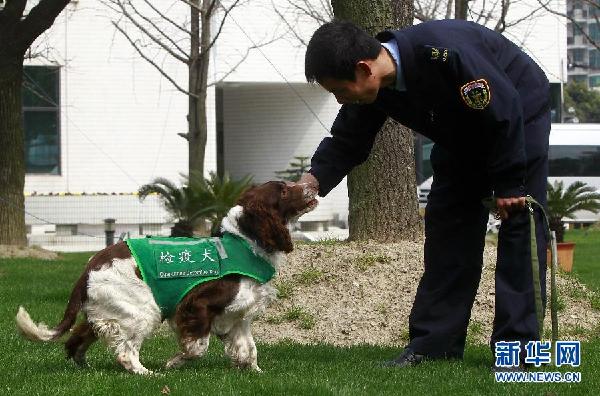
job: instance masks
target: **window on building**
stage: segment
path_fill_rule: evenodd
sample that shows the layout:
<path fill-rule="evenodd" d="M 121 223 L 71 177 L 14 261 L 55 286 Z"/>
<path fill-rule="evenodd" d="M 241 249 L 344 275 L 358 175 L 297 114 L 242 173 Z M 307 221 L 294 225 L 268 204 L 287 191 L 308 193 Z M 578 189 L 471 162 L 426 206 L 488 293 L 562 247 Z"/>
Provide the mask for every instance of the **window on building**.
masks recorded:
<path fill-rule="evenodd" d="M 588 80 L 587 75 L 571 75 L 573 76 L 568 76 L 568 82 L 577 82 L 586 84 L 587 87 Z"/>
<path fill-rule="evenodd" d="M 591 23 L 593 24 L 589 24 L 589 35 L 591 39 L 597 42 L 600 41 L 600 25 L 597 23 Z"/>
<path fill-rule="evenodd" d="M 579 26 L 574 23 L 572 25 L 571 23 L 572 29 L 572 36 L 578 36 L 582 35 L 582 27 Z"/>
<path fill-rule="evenodd" d="M 590 76 L 588 80 L 589 88 L 593 88 L 600 87 L 600 76 Z"/>
<path fill-rule="evenodd" d="M 582 48 L 579 48 L 571 50 L 571 61 L 576 64 L 579 65 L 583 64 L 585 60 L 585 52 L 586 50 Z"/>
<path fill-rule="evenodd" d="M 600 51 L 597 49 L 593 49 L 589 50 L 589 64 L 590 68 L 596 69 L 600 69 Z"/>
<path fill-rule="evenodd" d="M 555 177 L 577 176 L 582 177 L 596 177 L 600 176 L 600 146 L 577 146 L 555 145 L 549 147 L 549 175 Z"/>
<path fill-rule="evenodd" d="M 59 96 L 59 68 L 46 66 L 25 66 L 23 78 L 23 114 L 25 137 L 25 150 L 26 172 L 33 174 L 60 174 L 60 169 Z"/>
<path fill-rule="evenodd" d="M 56 227 L 56 231 L 55 231 L 57 236 L 70 236 L 77 235 L 78 233 L 78 228 L 77 224 L 57 224 Z"/>

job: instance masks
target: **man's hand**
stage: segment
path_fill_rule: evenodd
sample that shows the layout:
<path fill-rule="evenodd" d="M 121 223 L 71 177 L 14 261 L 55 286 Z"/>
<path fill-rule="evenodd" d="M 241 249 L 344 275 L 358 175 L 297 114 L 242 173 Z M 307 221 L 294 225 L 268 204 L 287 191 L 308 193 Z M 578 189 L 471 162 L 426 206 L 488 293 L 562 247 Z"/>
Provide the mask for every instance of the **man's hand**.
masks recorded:
<path fill-rule="evenodd" d="M 509 197 L 505 198 L 496 198 L 496 207 L 497 215 L 503 220 L 507 220 L 511 213 L 525 208 L 526 202 L 525 197 Z"/>
<path fill-rule="evenodd" d="M 318 194 L 319 190 L 319 183 L 318 181 L 312 174 L 308 173 L 304 173 L 298 181 L 297 184 L 305 184 L 309 189 L 313 191 L 315 195 Z"/>

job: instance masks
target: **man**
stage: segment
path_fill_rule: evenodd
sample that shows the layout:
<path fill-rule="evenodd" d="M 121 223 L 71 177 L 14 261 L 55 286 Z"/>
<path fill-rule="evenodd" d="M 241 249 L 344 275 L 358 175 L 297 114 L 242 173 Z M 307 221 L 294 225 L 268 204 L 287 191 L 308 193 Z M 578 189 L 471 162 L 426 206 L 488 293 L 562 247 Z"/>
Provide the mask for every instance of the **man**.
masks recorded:
<path fill-rule="evenodd" d="M 457 20 L 430 21 L 396 31 L 381 32 L 375 39 L 350 22 L 332 22 L 321 26 L 312 37 L 306 50 L 305 73 L 308 81 L 317 83 L 333 94 L 342 106 L 331 128 L 332 137 L 324 138 L 312 158 L 311 169 L 299 182 L 309 184 L 324 196 L 369 155 L 376 135 L 388 116 L 433 140 L 435 144 L 431 154 L 434 177 L 425 213 L 425 270 L 419 285 L 409 320 L 410 342 L 400 356 L 388 363 L 400 367 L 417 364 L 425 359 L 462 358 L 470 313 L 480 279 L 488 210 L 482 204 L 482 198 L 494 196 L 498 214 L 503 220 L 499 234 L 495 297 L 496 303 L 491 348 L 498 341 L 521 341 L 522 351 L 527 341 L 539 339 L 531 262 L 530 228 L 525 196 L 531 195 L 544 206 L 546 201 L 547 157 L 550 126 L 549 85 L 544 73 L 526 54 L 503 36 L 474 23 Z M 543 302 L 545 298 L 546 243 L 540 213 L 536 212 L 537 241 Z"/>

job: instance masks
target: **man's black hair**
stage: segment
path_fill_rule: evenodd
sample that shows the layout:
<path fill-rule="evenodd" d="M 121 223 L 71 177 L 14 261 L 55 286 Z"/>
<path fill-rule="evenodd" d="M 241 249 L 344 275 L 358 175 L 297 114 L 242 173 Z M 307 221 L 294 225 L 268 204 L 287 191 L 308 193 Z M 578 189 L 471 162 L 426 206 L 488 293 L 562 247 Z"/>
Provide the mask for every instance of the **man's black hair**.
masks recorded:
<path fill-rule="evenodd" d="M 308 44 L 305 57 L 305 75 L 308 82 L 319 82 L 326 78 L 341 80 L 355 81 L 355 66 L 359 60 L 376 59 L 382 48 L 380 42 L 353 23 L 346 21 L 333 21 L 323 25 L 316 30 Z"/>

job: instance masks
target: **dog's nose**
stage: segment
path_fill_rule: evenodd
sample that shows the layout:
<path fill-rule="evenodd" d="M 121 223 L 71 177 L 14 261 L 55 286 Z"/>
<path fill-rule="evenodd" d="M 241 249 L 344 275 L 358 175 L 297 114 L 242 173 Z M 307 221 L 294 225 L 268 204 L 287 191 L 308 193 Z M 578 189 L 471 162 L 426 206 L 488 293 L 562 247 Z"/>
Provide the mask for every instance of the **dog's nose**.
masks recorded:
<path fill-rule="evenodd" d="M 302 183 L 296 185 L 303 187 L 303 197 L 306 201 L 307 202 L 312 200 L 315 199 L 317 193 L 315 189 L 308 183 Z"/>

